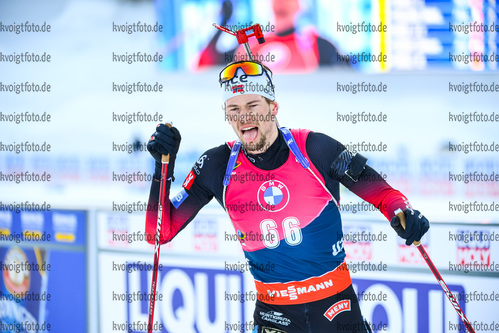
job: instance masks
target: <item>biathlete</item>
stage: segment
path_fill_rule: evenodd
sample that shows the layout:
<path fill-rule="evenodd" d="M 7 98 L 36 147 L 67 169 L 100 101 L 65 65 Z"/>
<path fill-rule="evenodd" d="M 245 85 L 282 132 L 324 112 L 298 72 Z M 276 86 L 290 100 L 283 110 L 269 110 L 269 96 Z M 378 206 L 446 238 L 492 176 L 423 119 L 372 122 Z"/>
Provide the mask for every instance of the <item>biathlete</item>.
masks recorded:
<path fill-rule="evenodd" d="M 257 61 L 242 61 L 229 64 L 220 73 L 219 81 L 222 92 L 226 116 L 238 139 L 208 150 L 197 160 L 183 183 L 181 191 L 171 202 L 170 216 L 164 218 L 161 233 L 161 244 L 169 242 L 181 231 L 212 198 L 216 199 L 230 217 L 253 275 L 258 295 L 254 314 L 255 332 L 371 332 L 369 326 L 362 316 L 345 261 L 345 252 L 342 241 L 342 223 L 338 204 L 340 183 L 361 198 L 377 207 L 388 220 L 399 236 L 405 239 L 407 245 L 420 240 L 429 228 L 429 222 L 419 211 L 413 210 L 405 196 L 387 184 L 383 178 L 367 164 L 364 155 L 351 153 L 341 143 L 326 135 L 308 130 L 279 127 L 276 118 L 280 106 L 276 103 L 271 70 Z M 160 124 L 148 142 L 147 148 L 156 161 L 156 172 L 151 187 L 149 201 L 150 207 L 157 207 L 162 155 L 170 154 L 170 163 L 167 174 L 169 181 L 173 178 L 174 163 L 181 139 L 178 129 Z M 152 243 L 156 232 L 157 211 L 149 210 L 146 219 L 146 230 Z M 250 234 L 262 237 L 244 237 Z"/>

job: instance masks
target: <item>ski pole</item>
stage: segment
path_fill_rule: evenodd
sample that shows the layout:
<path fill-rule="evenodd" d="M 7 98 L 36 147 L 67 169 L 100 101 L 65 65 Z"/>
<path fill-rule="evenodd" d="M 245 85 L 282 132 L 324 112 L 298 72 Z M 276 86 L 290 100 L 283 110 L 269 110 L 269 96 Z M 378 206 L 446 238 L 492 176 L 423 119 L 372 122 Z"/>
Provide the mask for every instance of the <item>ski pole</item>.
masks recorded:
<path fill-rule="evenodd" d="M 152 333 L 156 294 L 160 252 L 160 242 L 162 219 L 163 205 L 166 197 L 168 200 L 169 196 L 169 187 L 167 181 L 167 173 L 170 157 L 169 153 L 168 155 L 162 155 L 162 164 L 160 186 L 160 190 L 158 204 L 158 214 L 156 234 L 155 243 L 154 260 L 152 281 L 151 286 L 151 296 L 149 306 L 149 311 L 147 331 L 148 333 Z M 166 207 L 167 214 L 169 212 L 169 202 Z M 171 127 L 171 123 L 167 123 L 164 125 Z"/>
<path fill-rule="evenodd" d="M 462 321 L 466 328 L 469 333 L 475 333 L 474 329 L 472 328 L 471 324 L 467 318 L 456 300 L 454 296 L 450 291 L 447 285 L 444 281 L 442 277 L 433 263 L 420 241 L 414 241 L 413 243 L 418 249 L 424 259 L 443 290 L 445 294 L 449 300 Z M 406 228 L 405 221 L 403 222 L 401 221 L 401 224 L 404 229 Z"/>

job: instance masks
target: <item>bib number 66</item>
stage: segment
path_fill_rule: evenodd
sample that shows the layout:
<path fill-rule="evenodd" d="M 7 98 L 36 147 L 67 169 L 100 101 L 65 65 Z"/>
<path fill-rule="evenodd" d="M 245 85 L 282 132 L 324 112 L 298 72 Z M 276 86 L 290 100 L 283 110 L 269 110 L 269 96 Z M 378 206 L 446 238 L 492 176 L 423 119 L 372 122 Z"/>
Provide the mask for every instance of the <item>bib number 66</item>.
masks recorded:
<path fill-rule="evenodd" d="M 286 217 L 282 222 L 282 229 L 284 233 L 284 238 L 287 244 L 291 246 L 295 246 L 301 243 L 302 239 L 302 235 L 301 230 L 299 227 L 300 224 L 298 219 L 294 217 Z M 261 222 L 260 227 L 264 245 L 269 249 L 273 249 L 279 246 L 280 242 L 280 237 L 279 233 L 277 229 L 277 222 L 271 219 L 266 219 Z"/>

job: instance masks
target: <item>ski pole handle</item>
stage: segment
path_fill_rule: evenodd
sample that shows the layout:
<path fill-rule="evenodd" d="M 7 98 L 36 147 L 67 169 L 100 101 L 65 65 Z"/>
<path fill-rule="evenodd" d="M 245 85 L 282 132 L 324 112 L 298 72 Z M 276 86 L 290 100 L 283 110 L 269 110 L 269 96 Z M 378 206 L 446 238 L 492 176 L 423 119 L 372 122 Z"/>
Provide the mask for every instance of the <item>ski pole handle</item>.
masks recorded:
<path fill-rule="evenodd" d="M 396 215 L 399 217 L 401 226 L 402 226 L 405 231 L 406 228 L 406 223 L 405 216 L 403 212 L 400 212 Z M 421 241 L 415 241 L 414 240 L 413 245 L 418 246 L 421 244 Z"/>
<path fill-rule="evenodd" d="M 171 154 L 166 154 L 168 155 L 162 155 L 162 160 L 161 160 L 164 165 L 164 163 L 168 164 L 169 163 L 170 155 Z M 167 123 L 169 122 L 165 123 L 166 126 L 170 128 L 172 127 L 172 123 L 171 122 Z M 166 177 L 166 174 L 165 175 Z"/>

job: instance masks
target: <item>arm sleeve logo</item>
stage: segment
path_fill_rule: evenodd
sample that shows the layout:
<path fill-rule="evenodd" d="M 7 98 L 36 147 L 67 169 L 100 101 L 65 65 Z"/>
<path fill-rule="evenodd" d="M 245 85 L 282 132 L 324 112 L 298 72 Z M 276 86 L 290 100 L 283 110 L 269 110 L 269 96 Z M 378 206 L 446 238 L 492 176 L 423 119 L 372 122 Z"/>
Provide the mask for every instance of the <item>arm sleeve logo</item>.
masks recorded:
<path fill-rule="evenodd" d="M 196 176 L 193 172 L 192 169 L 187 176 L 182 186 L 187 190 L 189 190 L 193 183 Z"/>

